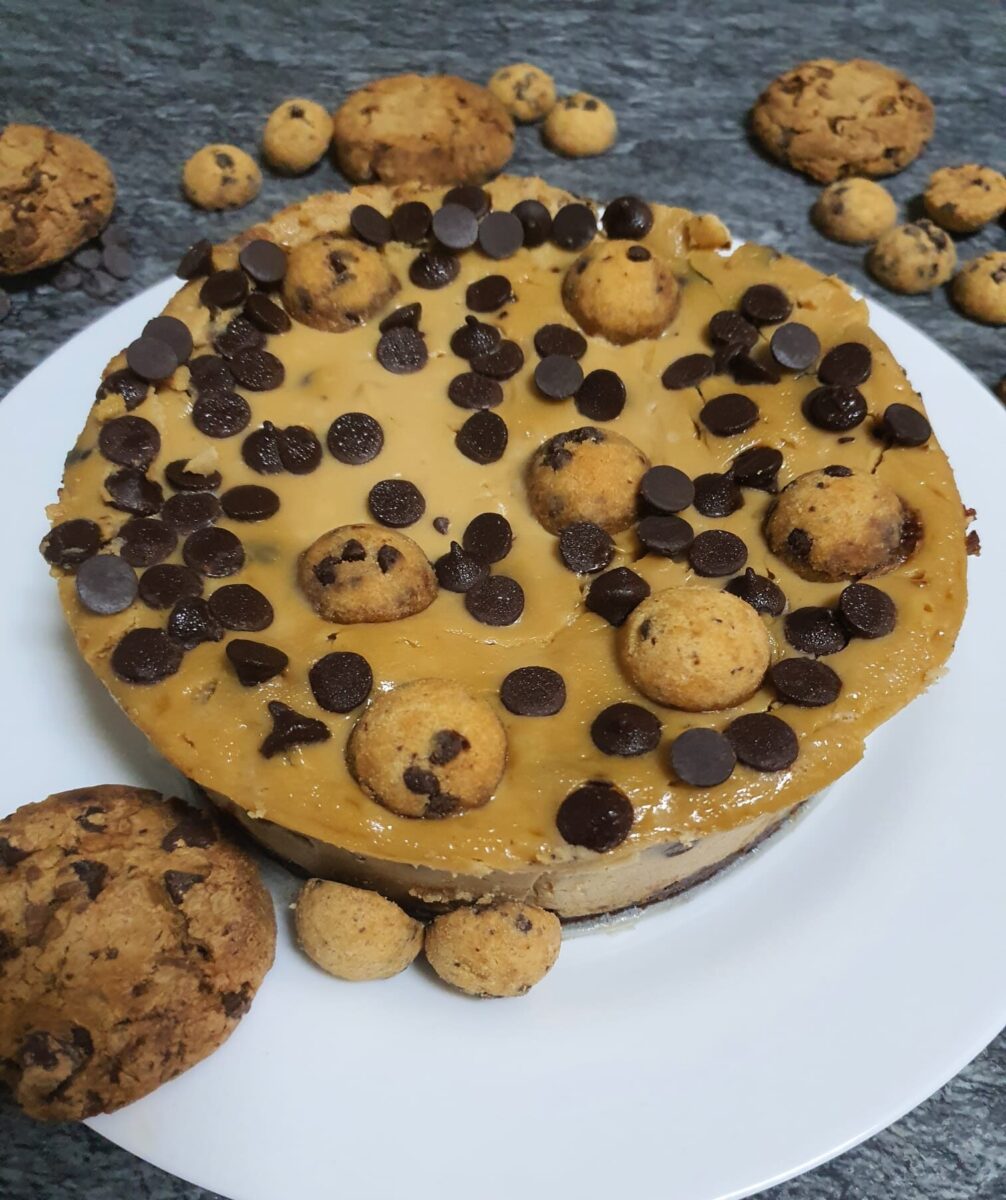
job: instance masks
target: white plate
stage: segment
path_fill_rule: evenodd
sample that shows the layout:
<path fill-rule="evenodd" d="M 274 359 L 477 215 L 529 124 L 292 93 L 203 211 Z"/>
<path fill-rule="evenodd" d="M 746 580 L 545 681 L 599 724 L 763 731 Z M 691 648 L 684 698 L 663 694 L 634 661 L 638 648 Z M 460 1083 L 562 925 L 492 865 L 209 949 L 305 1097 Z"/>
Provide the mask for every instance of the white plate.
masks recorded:
<path fill-rule="evenodd" d="M 718 1200 L 750 1194 L 833 1156 L 903 1115 L 958 1071 L 1006 1024 L 1006 960 L 1000 939 L 1006 903 L 1006 809 L 1001 781 L 1001 698 L 990 677 L 1006 660 L 1006 622 L 1002 618 L 1006 497 L 999 461 L 1006 425 L 991 396 L 960 364 L 892 313 L 873 304 L 875 325 L 921 389 L 966 498 L 979 510 L 986 548 L 971 564 L 972 601 L 948 677 L 870 739 L 866 759 L 788 832 L 725 878 L 635 923 L 567 941 L 558 968 L 520 1002 L 472 1002 L 447 992 L 420 968 L 385 983 L 347 985 L 324 976 L 296 952 L 288 932 L 289 876 L 269 865 L 282 926 L 277 963 L 236 1035 L 210 1059 L 140 1103 L 91 1123 L 102 1135 L 170 1172 L 237 1200 L 329 1200 L 336 1196 L 497 1200 L 661 1195 L 680 1200 Z M 0 650 L 6 685 L 3 811 L 61 789 L 109 781 L 177 789 L 179 781 L 132 728 L 74 653 L 37 547 L 61 467 L 104 363 L 164 304 L 174 285 L 166 281 L 103 318 L 44 362 L 0 404 L 3 611 Z"/>

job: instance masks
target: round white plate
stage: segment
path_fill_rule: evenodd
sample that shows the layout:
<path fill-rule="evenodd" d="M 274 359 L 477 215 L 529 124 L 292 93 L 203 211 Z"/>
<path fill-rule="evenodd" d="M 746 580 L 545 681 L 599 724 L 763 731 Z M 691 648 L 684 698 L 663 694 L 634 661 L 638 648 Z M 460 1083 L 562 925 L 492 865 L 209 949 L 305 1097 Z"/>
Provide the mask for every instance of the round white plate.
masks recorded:
<path fill-rule="evenodd" d="M 379 984 L 343 984 L 324 976 L 294 949 L 287 917 L 293 882 L 278 866 L 266 866 L 281 918 L 278 958 L 249 1015 L 219 1053 L 140 1103 L 91 1123 L 101 1134 L 160 1167 L 237 1200 L 329 1200 L 336 1196 L 429 1200 L 666 1195 L 679 1200 L 720 1200 L 747 1195 L 832 1157 L 906 1113 L 958 1071 L 1006 1024 L 1006 959 L 1000 943 L 1006 896 L 999 690 L 990 677 L 1006 660 L 1006 622 L 1001 618 L 1006 497 L 997 458 L 1006 429 L 993 398 L 960 364 L 892 313 L 873 304 L 874 323 L 919 387 L 985 535 L 983 556 L 970 562 L 971 604 L 948 677 L 870 739 L 866 760 L 785 833 L 722 879 L 639 921 L 568 940 L 557 968 L 526 999 L 477 1003 L 448 992 L 421 968 Z M 181 781 L 154 754 L 76 657 L 36 544 L 46 528 L 44 514 L 104 363 L 164 304 L 174 285 L 166 281 L 104 317 L 42 364 L 0 404 L 4 468 L 0 475 L 0 563 L 5 577 L 0 642 L 6 708 L 1 813 L 61 789 L 112 781 L 177 789 Z"/>

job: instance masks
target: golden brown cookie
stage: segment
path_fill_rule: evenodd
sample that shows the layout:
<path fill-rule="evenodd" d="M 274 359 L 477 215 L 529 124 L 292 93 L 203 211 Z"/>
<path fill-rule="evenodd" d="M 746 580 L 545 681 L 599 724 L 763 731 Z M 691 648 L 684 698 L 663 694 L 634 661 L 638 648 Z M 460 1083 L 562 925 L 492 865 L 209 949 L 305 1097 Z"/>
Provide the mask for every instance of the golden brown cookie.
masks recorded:
<path fill-rule="evenodd" d="M 634 242 L 615 241 L 590 247 L 569 269 L 564 278 L 562 294 L 565 306 L 585 332 L 602 336 L 620 346 L 644 338 L 656 338 L 669 326 L 677 311 L 680 297 L 678 283 L 669 265 L 646 247 Z"/>
<path fill-rule="evenodd" d="M 591 522 L 612 533 L 627 529 L 635 521 L 638 486 L 650 463 L 646 456 L 628 439 L 621 434 L 591 426 L 585 426 L 555 435 L 544 442 L 532 456 L 527 469 L 528 498 L 534 515 L 544 528 L 557 534 L 574 522 Z"/>
<path fill-rule="evenodd" d="M 425 610 L 437 596 L 437 581 L 433 569 L 418 545 L 405 534 L 375 525 L 355 524 L 343 526 L 321 535 L 302 555 L 298 568 L 298 579 L 302 590 L 318 614 L 328 621 L 346 623 L 394 621 Z"/>
<path fill-rule="evenodd" d="M 425 945 L 426 958 L 441 979 L 471 996 L 500 998 L 524 995 L 547 974 L 557 959 L 561 945 L 561 926 L 557 916 L 546 910 L 515 901 L 499 901 L 488 906 L 462 907 L 436 918 L 427 931 Z"/>
<path fill-rule="evenodd" d="M 972 233 L 1006 213 L 1006 176 L 991 168 L 977 164 L 942 167 L 931 175 L 923 200 L 928 216 L 943 228 L 955 233 Z"/>
<path fill-rule="evenodd" d="M 424 926 L 391 901 L 375 892 L 321 879 L 312 879 L 305 884 L 298 896 L 295 913 L 296 934 L 300 947 L 322 969 L 338 978 L 354 981 L 386 979 L 400 973 L 416 958 L 423 945 Z"/>
<path fill-rule="evenodd" d="M 186 161 L 182 174 L 182 185 L 186 198 L 197 207 L 208 210 L 218 210 L 243 207 L 257 196 L 261 187 L 261 173 L 257 164 L 244 150 L 230 144 L 210 144 L 201 148 Z"/>
<path fill-rule="evenodd" d="M 966 263 L 954 278 L 952 289 L 953 298 L 963 313 L 974 319 L 992 325 L 1006 324 L 1006 251 L 990 251 Z"/>
<path fill-rule="evenodd" d="M 275 924 L 272 903 L 250 859 L 223 838 L 215 821 L 180 801 L 131 787 L 104 786 L 60 793 L 0 820 L 0 1077 L 27 1113 L 41 1119 L 72 1120 L 114 1110 L 139 1098 L 207 1056 L 227 1038 L 249 1006 L 274 956 Z"/>
<path fill-rule="evenodd" d="M 102 230 L 113 212 L 116 194 L 116 183 L 108 162 L 88 144 L 72 136 L 34 125 L 8 124 L 0 130 L 0 276 L 19 274 L 60 261 Z"/>
<path fill-rule="evenodd" d="M 551 149 L 568 157 L 596 156 L 610 149 L 617 137 L 617 121 L 611 108 L 597 97 L 585 92 L 577 92 L 558 101 L 547 115 L 543 128 L 543 136 Z"/>
<path fill-rule="evenodd" d="M 375 698 L 354 727 L 346 750 L 350 771 L 367 794 L 394 812 L 411 817 L 444 817 L 487 804 L 501 777 L 506 761 L 507 746 L 505 733 L 493 709 L 459 684 L 447 680 L 425 679 L 398 687 Z"/>
<path fill-rule="evenodd" d="M 334 148 L 339 167 L 353 181 L 379 180 L 384 183 L 421 182 L 430 184 L 479 183 L 499 172 L 513 154 L 514 124 L 500 101 L 485 88 L 454 76 L 423 76 L 407 74 L 377 80 L 352 93 L 333 114 Z"/>
<path fill-rule="evenodd" d="M 812 217 L 818 229 L 832 240 L 849 244 L 874 243 L 897 222 L 897 205 L 887 189 L 874 181 L 862 178 L 852 178 L 834 182 L 822 191 L 812 209 Z"/>
<path fill-rule="evenodd" d="M 380 251 L 332 233 L 325 233 L 294 248 L 290 254 L 282 292 L 287 309 L 296 320 L 317 329 L 342 332 L 362 324 L 385 307 L 400 285 Z"/>
<path fill-rule="evenodd" d="M 300 174 L 308 170 L 322 158 L 330 143 L 332 135 L 332 120 L 330 114 L 322 105 L 304 98 L 295 98 L 282 102 L 269 116 L 263 133 L 262 150 L 267 161 L 275 170 L 290 174 Z"/>
<path fill-rule="evenodd" d="M 771 82 L 752 109 L 752 129 L 766 150 L 779 160 L 825 184 L 852 175 L 883 176 L 896 173 L 912 162 L 932 135 L 935 114 L 930 100 L 915 84 L 898 71 L 872 60 L 856 59 L 845 62 L 821 58 L 800 64 Z"/>
<path fill-rule="evenodd" d="M 923 218 L 913 223 L 897 226 L 881 236 L 868 255 L 867 264 L 874 277 L 887 288 L 900 293 L 915 294 L 930 291 L 950 280 L 957 262 L 956 247 L 947 233 L 928 219 Z"/>
<path fill-rule="evenodd" d="M 554 79 L 542 69 L 529 63 L 521 62 L 499 68 L 490 78 L 487 85 L 488 89 L 503 105 L 509 114 L 518 122 L 527 123 L 536 121 L 547 115 L 556 102 L 556 91 Z"/>

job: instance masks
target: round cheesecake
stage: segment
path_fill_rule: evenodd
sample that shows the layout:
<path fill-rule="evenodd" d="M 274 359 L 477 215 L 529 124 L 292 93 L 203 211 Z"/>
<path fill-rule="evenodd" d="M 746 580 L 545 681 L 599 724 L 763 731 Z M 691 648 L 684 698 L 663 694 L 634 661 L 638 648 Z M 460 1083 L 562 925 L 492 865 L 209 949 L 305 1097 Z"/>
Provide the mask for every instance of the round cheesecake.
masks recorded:
<path fill-rule="evenodd" d="M 308 198 L 224 246 L 196 245 L 179 268 L 186 281 L 164 311 L 110 363 L 68 464 L 43 548 L 81 655 L 159 751 L 276 853 L 305 869 L 432 909 L 497 894 L 529 899 L 571 919 L 674 895 L 739 857 L 862 757 L 866 736 L 935 680 L 950 652 L 965 608 L 965 515 L 950 468 L 906 374 L 869 326 L 866 308 L 840 281 L 760 245 L 725 252 L 727 234 L 717 219 L 628 197 L 596 207 L 536 180 L 503 176 L 482 189 L 362 188 Z"/>

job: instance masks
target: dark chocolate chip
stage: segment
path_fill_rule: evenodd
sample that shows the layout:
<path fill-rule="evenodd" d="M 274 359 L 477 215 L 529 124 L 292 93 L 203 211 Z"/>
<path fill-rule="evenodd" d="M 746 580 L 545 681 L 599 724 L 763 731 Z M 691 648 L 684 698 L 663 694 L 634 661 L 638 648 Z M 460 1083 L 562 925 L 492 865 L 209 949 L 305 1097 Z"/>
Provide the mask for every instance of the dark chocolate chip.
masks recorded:
<path fill-rule="evenodd" d="M 281 674 L 289 664 L 289 658 L 282 650 L 267 644 L 248 639 L 237 638 L 232 640 L 225 646 L 225 652 L 239 682 L 246 687 L 254 686 L 265 682 Z"/>
<path fill-rule="evenodd" d="M 426 251 L 419 254 L 409 267 L 409 278 L 415 286 L 429 290 L 435 290 L 447 286 L 457 278 L 460 270 L 460 263 L 455 255 L 443 251 Z"/>
<path fill-rule="evenodd" d="M 501 561 L 508 555 L 512 547 L 513 539 L 512 529 L 506 518 L 496 513 L 488 512 L 477 515 L 466 527 L 462 540 L 463 549 L 482 561 L 489 564 Z"/>
<path fill-rule="evenodd" d="M 157 427 L 142 417 L 126 415 L 108 421 L 102 425 L 98 440 L 98 448 L 103 457 L 114 464 L 145 470 L 153 461 L 160 450 L 161 440 Z"/>
<path fill-rule="evenodd" d="M 143 339 L 152 338 L 168 344 L 172 349 L 179 364 L 187 362 L 192 354 L 193 340 L 189 328 L 182 320 L 166 315 L 160 315 L 148 321 L 143 330 Z"/>
<path fill-rule="evenodd" d="M 530 666 L 512 670 L 504 679 L 500 688 L 500 699 L 506 709 L 515 715 L 541 717 L 554 715 L 564 707 L 566 700 L 566 687 L 562 676 L 553 669 L 537 666 Z"/>
<path fill-rule="evenodd" d="M 888 594 L 870 584 L 854 583 L 845 588 L 839 597 L 838 613 L 847 630 L 854 636 L 871 639 L 885 636 L 894 630 L 896 619 L 896 606 Z"/>
<path fill-rule="evenodd" d="M 348 412 L 335 419 L 329 429 L 326 440 L 329 451 L 339 462 L 350 465 L 360 465 L 372 461 L 381 451 L 384 441 L 383 430 L 378 421 L 368 414 L 360 412 Z"/>
<path fill-rule="evenodd" d="M 389 545 L 382 545 L 379 549 L 376 556 L 379 567 L 383 575 L 387 573 L 402 557 L 401 551 Z"/>
<path fill-rule="evenodd" d="M 612 239 L 638 240 L 644 238 L 653 226 L 653 211 L 641 198 L 631 195 L 624 195 L 613 200 L 606 206 L 602 219 L 602 223 L 607 236 Z"/>
<path fill-rule="evenodd" d="M 491 199 L 488 193 L 482 188 L 472 184 L 463 184 L 451 188 L 443 197 L 443 204 L 459 204 L 470 210 L 480 220 L 491 210 Z"/>
<path fill-rule="evenodd" d="M 520 219 L 511 213 L 503 212 L 494 212 L 486 216 L 479 225 L 478 238 L 478 246 L 488 257 L 498 260 L 510 257 L 520 249 L 524 242 L 524 229 Z"/>
<path fill-rule="evenodd" d="M 783 464 L 783 456 L 779 450 L 765 446 L 754 446 L 740 453 L 733 461 L 729 469 L 729 474 L 739 486 L 769 491 L 774 491 L 776 487 L 777 475 Z"/>
<path fill-rule="evenodd" d="M 517 581 L 507 576 L 491 575 L 465 593 L 465 608 L 478 621 L 489 626 L 508 626 L 514 624 L 523 613 L 525 599 L 523 590 Z"/>
<path fill-rule="evenodd" d="M 556 817 L 556 824 L 560 834 L 567 843 L 601 853 L 614 849 L 624 841 L 630 832 L 634 818 L 634 810 L 628 798 L 613 785 L 604 781 L 591 781 L 575 789 L 563 800 Z"/>
<path fill-rule="evenodd" d="M 134 261 L 132 256 L 124 246 L 110 244 L 103 247 L 101 259 L 104 270 L 119 281 L 127 279 L 134 273 Z"/>
<path fill-rule="evenodd" d="M 426 364 L 428 357 L 424 336 L 416 330 L 406 326 L 398 326 L 381 335 L 376 348 L 376 358 L 382 367 L 393 374 L 408 374 L 421 370 Z"/>
<path fill-rule="evenodd" d="M 188 565 L 204 575 L 215 578 L 228 576 L 240 570 L 244 563 L 245 556 L 241 540 L 230 531 L 216 526 L 196 531 L 187 538 L 183 546 L 183 558 Z"/>
<path fill-rule="evenodd" d="M 503 340 L 496 349 L 488 353 L 478 355 L 472 359 L 472 369 L 476 372 L 493 379 L 504 381 L 518 373 L 524 364 L 524 355 L 519 345 L 509 340 Z"/>
<path fill-rule="evenodd" d="M 255 326 L 265 334 L 279 334 L 289 331 L 292 326 L 291 318 L 276 302 L 260 292 L 254 292 L 246 301 L 243 310 L 244 316 Z"/>
<path fill-rule="evenodd" d="M 752 568 L 748 567 L 743 574 L 729 581 L 725 586 L 725 590 L 743 600 L 758 612 L 767 615 L 780 616 L 786 607 L 786 597 L 781 588 L 771 580 L 756 573 Z"/>
<path fill-rule="evenodd" d="M 192 848 L 205 849 L 215 844 L 219 839 L 217 827 L 207 815 L 184 804 L 177 800 L 168 801 L 180 820 L 161 840 L 161 848 L 168 853 L 173 853 L 182 845 Z"/>
<path fill-rule="evenodd" d="M 203 582 L 197 572 L 183 565 L 163 563 L 155 565 L 144 571 L 140 578 L 138 589 L 140 598 L 148 606 L 155 609 L 171 609 L 180 598 L 199 596 L 203 590 Z"/>
<path fill-rule="evenodd" d="M 314 432 L 305 426 L 291 425 L 278 432 L 278 450 L 281 463 L 285 470 L 294 474 L 302 475 L 311 473 L 320 465 L 322 457 L 322 447 Z"/>
<path fill-rule="evenodd" d="M 787 642 L 800 652 L 816 656 L 828 655 L 841 651 L 848 643 L 849 637 L 833 609 L 815 606 L 806 606 L 793 611 L 786 616 L 784 623 L 784 631 Z"/>
<path fill-rule="evenodd" d="M 398 308 L 380 321 L 379 326 L 380 333 L 386 333 L 392 329 L 403 327 L 411 329 L 418 330 L 422 314 L 422 303 L 414 302 Z"/>
<path fill-rule="evenodd" d="M 54 526 L 45 536 L 40 545 L 40 550 L 47 563 L 65 569 L 69 569 L 79 565 L 98 552 L 102 539 L 100 527 L 93 521 L 83 518 L 74 518 Z"/>
<path fill-rule="evenodd" d="M 696 535 L 688 551 L 688 559 L 694 573 L 703 577 L 721 577 L 734 574 L 745 566 L 747 559 L 747 547 L 741 538 L 727 530 L 709 530 Z"/>
<path fill-rule="evenodd" d="M 758 359 L 747 353 L 743 351 L 729 356 L 728 368 L 734 382 L 742 386 L 762 384 L 775 384 L 779 382 L 781 377 L 775 365 L 766 359 Z"/>
<path fill-rule="evenodd" d="M 214 524 L 221 516 L 221 504 L 213 493 L 208 491 L 181 492 L 169 498 L 165 503 L 161 511 L 161 521 L 176 533 L 185 536 L 197 530 Z"/>
<path fill-rule="evenodd" d="M 200 291 L 200 301 L 207 307 L 214 309 L 224 309 L 238 306 L 243 303 L 249 292 L 248 279 L 241 269 L 228 269 L 214 272 L 207 278 Z"/>
<path fill-rule="evenodd" d="M 237 314 L 229 322 L 225 329 L 215 336 L 213 342 L 214 348 L 221 357 L 231 359 L 242 351 L 262 348 L 265 344 L 265 334 L 243 314 Z"/>
<path fill-rule="evenodd" d="M 525 247 L 532 248 L 542 245 L 550 236 L 552 227 L 552 219 L 548 209 L 540 201 L 529 199 L 518 203 L 511 211 L 520 221 L 523 228 Z"/>
<path fill-rule="evenodd" d="M 438 516 L 433 519 L 432 524 L 436 532 L 442 535 L 446 535 L 450 527 L 450 519 L 445 516 Z"/>
<path fill-rule="evenodd" d="M 481 313 L 498 311 L 508 304 L 514 297 L 509 279 L 505 275 L 493 274 L 472 283 L 466 288 L 466 305 L 472 311 Z"/>
<path fill-rule="evenodd" d="M 811 391 L 803 401 L 803 412 L 808 421 L 817 427 L 833 433 L 851 429 L 861 424 L 868 412 L 865 399 L 856 387 L 820 386 Z"/>
<path fill-rule="evenodd" d="M 52 279 L 53 286 L 62 292 L 70 292 L 81 286 L 84 278 L 84 273 L 65 260 L 59 267 Z M 0 320 L 6 319 L 12 308 L 12 303 L 8 293 L 4 292 L 0 295 Z"/>
<path fill-rule="evenodd" d="M 559 400 L 565 399 L 575 394 L 583 382 L 583 372 L 575 358 L 559 354 L 551 354 L 541 359 L 534 370 L 534 381 L 540 393 L 550 399 Z"/>
<path fill-rule="evenodd" d="M 621 626 L 634 609 L 650 594 L 650 586 L 644 579 L 627 567 L 617 567 L 598 576 L 591 584 L 586 594 L 585 601 L 586 608 L 602 617 L 614 626 Z"/>
<path fill-rule="evenodd" d="M 142 379 L 152 382 L 164 381 L 177 369 L 180 360 L 174 348 L 167 342 L 156 337 L 142 336 L 128 346 L 126 352 L 126 362 L 130 370 Z"/>
<path fill-rule="evenodd" d="M 550 356 L 563 356 L 574 359 L 580 359 L 587 351 L 587 341 L 580 332 L 562 324 L 546 324 L 538 329 L 534 336 L 534 346 L 537 353 L 543 358 Z"/>
<path fill-rule="evenodd" d="M 221 357 L 213 354 L 203 354 L 191 360 L 189 366 L 192 385 L 197 392 L 219 391 L 231 389 L 235 382 L 234 377 L 226 363 Z"/>
<path fill-rule="evenodd" d="M 711 356 L 701 353 L 694 353 L 676 359 L 665 369 L 661 377 L 661 381 L 664 387 L 670 390 L 680 390 L 694 387 L 712 375 L 714 364 Z"/>
<path fill-rule="evenodd" d="M 685 731 L 672 741 L 670 752 L 670 763 L 675 774 L 682 783 L 698 787 L 711 787 L 723 783 L 731 774 L 736 764 L 736 754 L 730 742 L 720 733 L 712 729 L 696 727 Z"/>
<path fill-rule="evenodd" d="M 242 458 L 251 469 L 260 474 L 280 474 L 284 469 L 280 453 L 280 433 L 271 422 L 265 421 L 263 426 L 247 435 L 242 444 Z"/>
<path fill-rule="evenodd" d="M 737 718 L 727 725 L 724 734 L 731 745 L 739 762 L 756 770 L 764 772 L 776 772 L 784 770 L 791 766 L 798 756 L 799 748 L 796 734 L 788 723 L 769 713 L 748 713 Z"/>
<path fill-rule="evenodd" d="M 212 243 L 206 239 L 200 239 L 186 250 L 175 272 L 178 277 L 184 280 L 189 280 L 209 274 L 212 269 Z"/>
<path fill-rule="evenodd" d="M 103 379 L 96 393 L 96 399 L 102 399 L 111 394 L 118 394 L 122 396 L 127 411 L 132 411 L 144 401 L 149 393 L 149 384 L 126 367 L 111 373 Z"/>
<path fill-rule="evenodd" d="M 823 468 L 823 474 L 833 477 L 847 477 L 852 475 L 852 470 L 846 466 L 838 464 L 831 464 Z"/>
<path fill-rule="evenodd" d="M 268 288 L 278 285 L 284 278 L 287 268 L 287 257 L 283 248 L 271 241 L 264 239 L 256 239 L 244 246 L 239 253 L 239 265 L 260 286 Z"/>
<path fill-rule="evenodd" d="M 82 284 L 83 291 L 93 299 L 101 300 L 106 299 L 115 291 L 117 284 L 116 279 L 106 271 L 100 269 L 83 275 Z"/>
<path fill-rule="evenodd" d="M 637 524 L 637 534 L 645 551 L 667 557 L 676 558 L 686 552 L 694 537 L 693 527 L 685 520 L 675 515 L 650 515 L 642 518 Z"/>
<path fill-rule="evenodd" d="M 457 731 L 448 729 L 443 729 L 435 732 L 431 738 L 428 757 L 432 766 L 443 766 L 455 760 L 459 754 L 472 748 L 470 741 Z"/>
<path fill-rule="evenodd" d="M 558 545 L 560 556 L 567 567 L 576 574 L 590 574 L 604 570 L 609 564 L 614 553 L 614 545 L 610 536 L 603 528 L 589 521 L 573 522 L 563 529 L 559 537 Z"/>
<path fill-rule="evenodd" d="M 410 201 L 397 206 L 393 211 L 390 220 L 392 235 L 396 241 L 414 245 L 419 243 L 429 236 L 432 222 L 432 212 L 428 205 L 419 201 Z"/>
<path fill-rule="evenodd" d="M 631 245 L 626 252 L 626 256 L 630 261 L 637 262 L 649 261 L 652 257 L 651 253 L 646 247 L 639 245 Z"/>
<path fill-rule="evenodd" d="M 318 743 L 330 738 L 331 732 L 324 723 L 314 718 L 309 717 L 278 701 L 269 701 L 268 709 L 272 722 L 272 729 L 260 746 L 260 753 L 268 759 L 298 745 Z"/>
<path fill-rule="evenodd" d="M 793 371 L 805 371 L 817 361 L 821 348 L 819 339 L 812 329 L 801 323 L 792 322 L 779 326 L 771 335 L 770 348 L 773 358 L 780 367 Z"/>
<path fill-rule="evenodd" d="M 392 229 L 390 221 L 384 215 L 371 205 L 361 204 L 354 207 L 350 213 L 350 226 L 353 232 L 359 239 L 372 246 L 379 247 L 385 245 L 392 237 Z"/>
<path fill-rule="evenodd" d="M 195 873 L 170 870 L 163 874 L 164 887 L 173 905 L 180 907 L 184 902 L 186 894 L 193 887 L 205 881 L 206 876 Z"/>
<path fill-rule="evenodd" d="M 739 488 L 730 475 L 712 472 L 699 475 L 694 482 L 694 507 L 704 516 L 715 518 L 726 517 L 741 507 L 744 502 Z"/>
<path fill-rule="evenodd" d="M 455 442 L 458 450 L 466 457 L 474 462 L 484 465 L 498 461 L 505 451 L 508 440 L 508 430 L 506 424 L 498 414 L 484 409 L 472 414 L 457 432 Z"/>
<path fill-rule="evenodd" d="M 575 404 L 580 414 L 593 421 L 608 421 L 617 418 L 623 410 L 626 400 L 626 391 L 624 383 L 615 372 L 603 367 L 592 371 L 585 376 L 575 395 Z"/>
<path fill-rule="evenodd" d="M 241 351 L 230 360 L 230 368 L 237 381 L 248 390 L 259 391 L 272 390 L 281 386 L 285 377 L 285 369 L 281 361 L 268 351 L 261 349 Z"/>
<path fill-rule="evenodd" d="M 730 310 L 723 310 L 713 315 L 710 320 L 708 330 L 710 339 L 715 345 L 736 347 L 740 350 L 748 350 L 758 342 L 759 336 L 757 328 L 737 312 Z"/>
<path fill-rule="evenodd" d="M 131 565 L 118 556 L 97 554 L 87 559 L 79 565 L 76 574 L 76 592 L 81 605 L 89 611 L 99 615 L 110 615 L 123 611 L 135 601 L 138 593 L 137 577 Z"/>
<path fill-rule="evenodd" d="M 84 885 L 89 900 L 94 901 L 104 888 L 109 870 L 106 864 L 95 861 L 82 859 L 71 862 L 70 867 Z"/>
<path fill-rule="evenodd" d="M 171 462 L 165 467 L 165 477 L 170 486 L 178 491 L 214 491 L 220 487 L 222 480 L 221 474 L 217 469 L 209 472 L 196 472 L 189 469 L 189 459 L 178 459 Z"/>
<path fill-rule="evenodd" d="M 273 623 L 274 611 L 268 599 L 258 589 L 246 584 L 230 584 L 218 588 L 209 596 L 208 603 L 212 614 L 226 629 L 244 632 L 259 632 Z"/>
<path fill-rule="evenodd" d="M 142 684 L 158 682 L 177 672 L 182 660 L 182 650 L 161 629 L 149 628 L 140 628 L 128 631 L 119 642 L 111 655 L 111 667 L 118 676 L 128 682 Z"/>
<path fill-rule="evenodd" d="M 502 403 L 504 396 L 501 384 L 495 380 L 470 372 L 465 372 L 454 377 L 448 386 L 448 398 L 457 406 L 464 409 L 484 409 L 493 408 Z"/>
<path fill-rule="evenodd" d="M 363 704 L 370 694 L 373 684 L 372 671 L 365 657 L 353 652 L 334 652 L 324 656 L 313 664 L 309 671 L 309 682 L 316 701 L 324 710 L 341 713 L 347 713 Z"/>
<path fill-rule="evenodd" d="M 481 322 L 475 316 L 466 316 L 464 325 L 455 331 L 451 338 L 450 347 L 454 354 L 465 359 L 472 359 L 481 355 L 490 353 L 498 348 L 502 340 L 502 334 L 497 327 Z"/>
<path fill-rule="evenodd" d="M 446 203 L 433 214 L 432 223 L 433 234 L 439 243 L 447 249 L 456 251 L 468 248 L 475 244 L 478 236 L 478 220 L 470 208 L 458 203 Z"/>
<path fill-rule="evenodd" d="M 434 567 L 440 586 L 446 590 L 457 593 L 467 592 L 471 587 L 485 579 L 488 573 L 488 566 L 483 560 L 464 550 L 459 543 L 452 541 L 449 552 L 435 561 Z"/>
<path fill-rule="evenodd" d="M 844 388 L 853 388 L 867 380 L 872 372 L 872 354 L 866 346 L 858 342 L 846 342 L 833 347 L 822 359 L 817 372 L 819 380 L 824 384 Z"/>
<path fill-rule="evenodd" d="M 837 699 L 842 689 L 841 679 L 831 667 L 812 658 L 790 658 L 781 660 L 769 668 L 768 678 L 775 690 L 784 701 L 806 707 L 815 707 L 829 705 Z"/>
<path fill-rule="evenodd" d="M 756 325 L 773 324 L 786 321 L 792 310 L 792 304 L 784 292 L 779 288 L 770 284 L 759 284 L 748 288 L 741 297 L 740 308 L 742 315 Z"/>
<path fill-rule="evenodd" d="M 634 703 L 619 702 L 605 708 L 592 722 L 590 733 L 593 742 L 603 753 L 614 756 L 627 757 L 637 756 L 654 750 L 660 742 L 661 722 L 652 712 Z"/>
<path fill-rule="evenodd" d="M 0 837 L 0 865 L 8 869 L 12 869 L 31 855 L 31 851 L 23 850 L 13 844 L 6 838 Z"/>
<path fill-rule="evenodd" d="M 881 432 L 893 443 L 901 446 L 916 447 L 923 445 L 928 441 L 932 433 L 931 425 L 925 415 L 918 410 L 902 403 L 893 403 L 885 409 L 881 424 Z"/>
<path fill-rule="evenodd" d="M 251 409 L 244 397 L 234 391 L 214 391 L 200 395 L 193 405 L 191 417 L 196 428 L 209 437 L 222 438 L 234 436 L 246 428 L 251 418 Z"/>
<path fill-rule="evenodd" d="M 587 246 L 597 234 L 597 221 L 594 212 L 586 205 L 579 203 L 571 203 L 560 208 L 552 222 L 551 237 L 554 244 L 565 250 L 578 251 Z"/>
<path fill-rule="evenodd" d="M 257 484 L 237 485 L 221 494 L 220 505 L 224 513 L 233 520 L 248 522 L 255 522 L 265 520 L 275 515 L 280 506 L 279 496 L 271 489 Z"/>
<path fill-rule="evenodd" d="M 159 511 L 163 503 L 163 492 L 161 486 L 155 481 L 148 479 L 141 471 L 131 468 L 123 468 L 106 478 L 104 486 L 109 496 L 109 503 L 117 509 L 136 515 L 150 515 Z"/>
<path fill-rule="evenodd" d="M 406 479 L 383 479 L 372 487 L 368 495 L 368 507 L 371 514 L 380 524 L 394 528 L 402 528 L 413 524 L 421 518 L 425 511 L 425 500 L 416 485 Z"/>
<path fill-rule="evenodd" d="M 699 418 L 702 423 L 714 436 L 721 437 L 734 436 L 750 428 L 759 418 L 759 407 L 748 397 L 740 393 L 725 393 L 708 401 L 700 411 Z"/>
<path fill-rule="evenodd" d="M 199 596 L 184 596 L 177 601 L 172 608 L 166 627 L 168 636 L 185 650 L 190 650 L 203 643 L 221 641 L 224 635 L 223 627 L 213 615 L 206 600 Z"/>
<path fill-rule="evenodd" d="M 695 488 L 688 476 L 677 468 L 667 465 L 658 465 L 647 470 L 640 482 L 638 495 L 640 507 L 643 512 L 661 515 L 679 512 L 693 503 L 695 496 Z"/>

